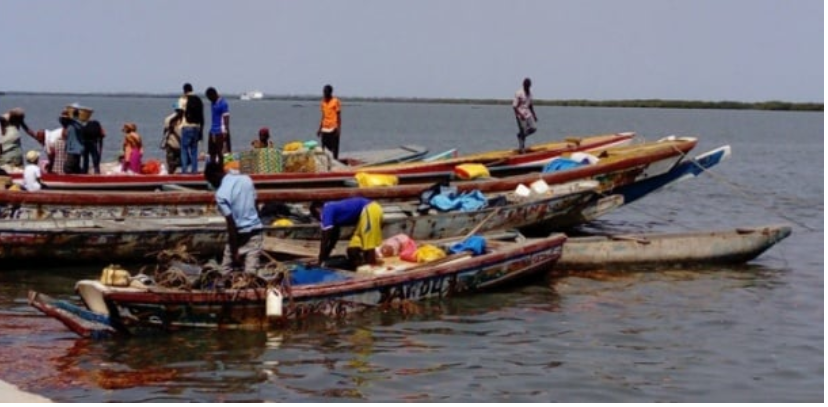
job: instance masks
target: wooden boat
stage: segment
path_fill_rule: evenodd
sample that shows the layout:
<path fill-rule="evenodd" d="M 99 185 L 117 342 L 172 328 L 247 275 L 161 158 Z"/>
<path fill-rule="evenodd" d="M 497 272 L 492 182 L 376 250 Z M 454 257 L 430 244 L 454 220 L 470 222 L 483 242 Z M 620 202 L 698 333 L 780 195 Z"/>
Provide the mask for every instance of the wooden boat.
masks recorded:
<path fill-rule="evenodd" d="M 501 150 L 430 161 L 364 166 L 345 166 L 324 172 L 290 172 L 270 174 L 250 174 L 257 188 L 322 188 L 347 186 L 358 172 L 372 172 L 397 175 L 401 184 L 422 183 L 432 183 L 453 178 L 454 169 L 457 165 L 467 163 L 477 163 L 489 166 L 492 176 L 506 176 L 525 173 L 540 169 L 542 164 L 565 153 L 602 149 L 631 143 L 635 133 L 624 133 L 601 135 L 578 138 L 572 137 L 565 140 L 538 144 L 530 148 L 526 154 L 519 154 L 514 150 Z M 206 184 L 201 174 L 139 175 L 72 175 L 44 174 L 42 180 L 52 190 L 157 190 L 166 185 L 175 185 L 192 189 L 205 190 Z M 12 174 L 13 179 L 20 181 L 22 174 Z"/>
<path fill-rule="evenodd" d="M 197 217 L 89 219 L 0 220 L 0 259 L 6 264 L 25 263 L 53 264 L 139 261 L 163 250 L 184 245 L 189 252 L 205 257 L 220 254 L 227 239 L 225 222 L 223 216 Z M 403 232 L 415 240 L 448 238 L 506 228 L 517 228 L 535 223 L 563 219 L 579 211 L 596 193 L 597 181 L 583 181 L 556 186 L 546 193 L 524 198 L 511 194 L 500 194 L 502 205 L 485 207 L 479 210 L 440 212 L 433 210 L 424 215 L 419 215 L 415 204 L 384 204 L 383 235 L 387 238 Z M 266 228 L 265 234 L 274 238 L 321 239 L 321 227 L 314 221 L 292 226 L 272 226 Z M 352 228 L 347 227 L 342 230 L 342 238 L 351 236 Z"/>
<path fill-rule="evenodd" d="M 170 216 L 202 216 L 215 214 L 213 193 L 199 192 L 49 191 L 35 192 L 0 191 L 0 218 L 36 219 L 51 218 Z M 489 178 L 454 182 L 459 192 L 479 191 L 483 193 L 501 193 L 542 180 L 549 185 L 557 185 L 575 181 L 592 179 L 600 182 L 599 192 L 605 192 L 635 182 L 651 178 L 666 173 L 676 165 L 697 143 L 696 138 L 671 138 L 657 141 L 619 147 L 614 147 L 593 151 L 601 159 L 595 164 L 548 173 L 532 173 L 501 178 Z M 316 200 L 327 201 L 359 196 L 381 201 L 397 201 L 417 199 L 424 190 L 433 184 L 412 184 L 389 187 L 345 188 L 304 188 L 269 190 L 257 190 L 259 202 L 306 202 Z"/>
<path fill-rule="evenodd" d="M 430 162 L 443 160 L 457 157 L 457 148 L 453 148 L 438 153 L 432 154 L 422 159 L 423 162 Z"/>
<path fill-rule="evenodd" d="M 569 237 L 564 247 L 563 254 L 556 267 L 559 271 L 589 269 L 603 270 L 619 268 L 676 265 L 689 266 L 742 263 L 752 260 L 791 234 L 791 227 L 782 225 L 772 225 L 757 227 L 742 227 L 728 230 L 668 233 L 629 234 L 608 236 Z"/>
<path fill-rule="evenodd" d="M 583 206 L 580 212 L 572 212 L 566 217 L 537 222 L 520 228 L 521 232 L 529 236 L 539 236 L 548 234 L 552 232 L 562 232 L 574 227 L 594 220 L 618 208 L 636 201 L 652 193 L 685 180 L 695 178 L 709 169 L 730 157 L 731 149 L 729 144 L 709 151 L 692 158 L 683 160 L 677 165 L 665 173 L 638 181 L 612 188 L 600 195 L 596 195 L 589 203 Z"/>
<path fill-rule="evenodd" d="M 425 157 L 429 150 L 423 146 L 413 145 L 401 145 L 395 148 L 353 152 L 344 152 L 340 154 L 343 162 L 351 166 L 360 166 L 364 167 L 403 163 L 420 160 Z"/>
<path fill-rule="evenodd" d="M 541 222 L 553 222 L 567 218 L 574 213 L 580 213 L 581 209 L 597 195 L 598 181 L 580 181 L 554 186 L 547 192 L 524 197 L 511 193 L 501 194 L 489 197 L 488 201 L 501 200 L 500 204 L 472 211 L 454 211 L 442 212 L 432 209 L 426 214 L 418 214 L 416 203 L 383 203 L 383 236 L 387 238 L 402 233 L 416 240 L 449 238 L 464 235 L 472 231 L 483 232 L 508 228 L 519 228 Z M 321 229 L 317 222 L 269 228 L 267 235 L 275 238 L 313 240 L 321 240 Z M 343 227 L 341 237 L 346 238 L 352 235 L 353 227 Z"/>
<path fill-rule="evenodd" d="M 423 263 L 386 262 L 384 269 L 357 273 L 333 269 L 314 269 L 312 273 L 299 265 L 286 265 L 276 277 L 266 280 L 268 285 L 258 288 L 168 288 L 134 283 L 132 277 L 127 288 L 104 285 L 100 280 L 80 280 L 75 287 L 86 307 L 68 306 L 66 301 L 56 300 L 36 292 L 29 292 L 29 303 L 42 312 L 63 322 L 67 327 L 81 336 L 92 337 L 136 334 L 143 330 L 168 331 L 190 328 L 244 328 L 263 329 L 273 326 L 284 326 L 291 321 L 312 317 L 341 318 L 368 309 L 404 307 L 412 302 L 431 299 L 439 299 L 491 289 L 547 273 L 559 257 L 566 237 L 560 233 L 551 237 L 513 242 L 488 241 L 485 252 L 479 255 L 462 252 L 441 259 Z M 305 284 L 289 283 L 299 273 L 322 276 L 319 282 Z"/>
<path fill-rule="evenodd" d="M 669 171 L 661 175 L 655 176 L 643 181 L 626 185 L 613 189 L 611 193 L 621 194 L 624 198 L 624 203 L 628 204 L 636 201 L 651 193 L 662 189 L 668 186 L 676 184 L 682 181 L 694 178 L 702 174 L 711 168 L 728 159 L 731 155 L 731 148 L 728 144 L 714 149 L 699 155 L 691 159 L 687 159 L 682 161 L 676 166 Z"/>
<path fill-rule="evenodd" d="M 163 250 L 184 246 L 193 254 L 213 255 L 222 251 L 227 238 L 225 219 L 219 216 L 198 217 L 136 218 L 24 220 L 0 220 L 0 259 L 8 266 L 16 264 L 36 264 L 40 265 L 89 263 L 102 261 L 119 262 L 147 261 L 149 257 Z"/>

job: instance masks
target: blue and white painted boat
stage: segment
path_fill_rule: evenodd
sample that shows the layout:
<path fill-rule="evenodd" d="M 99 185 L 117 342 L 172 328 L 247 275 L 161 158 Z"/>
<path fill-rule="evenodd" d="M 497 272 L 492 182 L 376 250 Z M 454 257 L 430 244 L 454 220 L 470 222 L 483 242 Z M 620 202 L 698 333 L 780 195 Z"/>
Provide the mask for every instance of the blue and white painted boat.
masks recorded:
<path fill-rule="evenodd" d="M 671 170 L 663 174 L 617 188 L 611 192 L 615 194 L 621 194 L 624 198 L 624 206 L 640 199 L 647 195 L 663 188 L 685 180 L 694 178 L 730 157 L 731 153 L 731 148 L 728 144 L 699 155 L 691 159 L 681 161 Z"/>
<path fill-rule="evenodd" d="M 604 191 L 601 195 L 596 195 L 591 202 L 584 206 L 578 212 L 571 212 L 566 218 L 558 217 L 548 221 L 538 221 L 526 226 L 520 227 L 520 231 L 529 236 L 542 236 L 554 231 L 565 231 L 574 227 L 594 220 L 625 205 L 632 203 L 652 193 L 685 180 L 694 178 L 714 166 L 730 157 L 732 149 L 728 144 L 699 155 L 693 158 L 677 162 L 672 168 L 661 174 L 648 177 Z"/>

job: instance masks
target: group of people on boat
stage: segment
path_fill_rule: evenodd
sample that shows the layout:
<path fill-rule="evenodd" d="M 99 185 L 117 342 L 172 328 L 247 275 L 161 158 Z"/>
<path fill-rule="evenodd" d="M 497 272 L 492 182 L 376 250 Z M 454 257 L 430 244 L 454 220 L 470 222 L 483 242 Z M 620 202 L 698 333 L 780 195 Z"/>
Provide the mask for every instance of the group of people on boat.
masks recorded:
<path fill-rule="evenodd" d="M 211 86 L 204 94 L 211 103 L 212 120 L 208 132 L 208 159 L 204 169 L 204 177 L 214 187 L 218 210 L 226 219 L 228 239 L 223 255 L 222 267 L 226 270 L 240 267 L 253 273 L 258 268 L 263 244 L 262 233 L 264 227 L 259 215 L 254 184 L 248 175 L 224 171 L 223 154 L 231 152 L 229 103 Z M 100 160 L 105 133 L 99 122 L 90 119 L 91 109 L 71 105 L 59 115 L 60 129 L 32 132 L 25 122 L 25 114 L 21 108 L 13 109 L 0 117 L 3 132 L 0 136 L 0 165 L 22 166 L 21 133 L 25 132 L 43 145 L 47 158 L 42 169 L 47 172 L 71 174 L 87 174 L 91 170 L 100 175 Z M 346 254 L 352 266 L 380 263 L 375 250 L 382 244 L 382 207 L 374 201 L 357 197 L 333 202 L 313 202 L 309 207 L 310 214 L 319 220 L 323 231 L 318 259 L 321 264 L 329 260 L 342 226 L 356 226 Z M 174 111 L 165 118 L 160 148 L 166 151 L 166 170 L 173 174 L 179 167 L 182 173 L 198 173 L 198 146 L 204 137 L 205 119 L 203 104 L 190 83 L 184 83 L 182 95 L 173 106 Z M 324 147 L 337 159 L 341 132 L 341 101 L 333 95 L 333 87 L 325 84 L 320 105 L 321 117 L 317 133 Z M 536 132 L 537 117 L 532 102 L 531 79 L 525 78 L 512 103 L 518 126 L 519 152 L 524 153 L 526 138 Z M 123 150 L 121 171 L 141 174 L 144 148 L 137 124 L 130 122 L 123 125 Z M 41 154 L 34 150 L 27 153 L 24 180 L 26 189 L 37 190 L 43 187 L 38 162 Z M 260 128 L 257 138 L 250 143 L 252 148 L 273 148 L 269 128 Z"/>
<path fill-rule="evenodd" d="M 198 173 L 198 147 L 203 138 L 206 126 L 203 103 L 199 97 L 193 93 L 193 89 L 191 83 L 184 83 L 183 94 L 173 106 L 174 111 L 164 119 L 163 135 L 160 147 L 166 151 L 167 169 L 169 173 L 174 173 L 180 166 L 182 173 Z M 205 92 L 205 97 L 211 102 L 211 122 L 208 129 L 207 162 L 216 162 L 223 165 L 225 154 L 232 152 L 229 105 L 226 99 L 219 94 L 215 88 L 209 87 Z M 325 85 L 323 89 L 323 98 L 320 104 L 322 114 L 317 134 L 322 140 L 322 146 L 330 151 L 334 158 L 338 158 L 339 146 L 339 137 L 341 129 L 341 104 L 338 98 L 333 96 L 333 86 Z M 262 126 L 257 136 L 250 144 L 252 148 L 273 148 L 274 144 L 270 139 L 270 129 Z"/>
<path fill-rule="evenodd" d="M 1 116 L 2 130 L 0 137 L 0 168 L 7 172 L 13 172 L 24 166 L 24 157 L 22 145 L 22 134 L 28 135 L 41 146 L 41 150 L 30 150 L 25 155 L 27 165 L 32 163 L 30 159 L 45 173 L 64 174 L 101 174 L 101 156 L 106 133 L 99 121 L 90 119 L 92 109 L 74 104 L 63 109 L 58 116 L 59 127 L 34 131 L 26 123 L 24 110 L 20 108 L 12 109 Z M 127 154 L 123 166 L 124 170 L 137 168 L 143 148 L 135 123 L 126 123 L 123 128 L 124 134 L 124 149 Z"/>

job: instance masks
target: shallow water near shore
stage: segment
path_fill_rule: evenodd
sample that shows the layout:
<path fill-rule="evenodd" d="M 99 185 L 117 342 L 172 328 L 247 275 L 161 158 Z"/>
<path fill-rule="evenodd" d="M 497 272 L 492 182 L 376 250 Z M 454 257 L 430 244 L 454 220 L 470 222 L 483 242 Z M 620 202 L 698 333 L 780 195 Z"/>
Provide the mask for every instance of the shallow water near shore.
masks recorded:
<path fill-rule="evenodd" d="M 817 113 L 708 110 L 542 107 L 538 109 L 540 131 L 529 142 L 549 141 L 570 136 L 633 130 L 650 141 L 670 134 L 700 137 L 695 155 L 729 143 L 733 156 L 702 176 L 656 193 L 584 227 L 585 231 L 614 233 L 722 229 L 783 223 L 793 226 L 793 234 L 747 265 L 614 271 L 562 274 L 553 269 L 545 278 L 497 292 L 420 304 L 406 313 L 373 311 L 336 321 L 313 320 L 286 331 L 192 331 L 160 336 L 101 341 L 80 340 L 56 321 L 44 317 L 25 302 L 30 288 L 61 298 L 73 298 L 72 286 L 77 279 L 97 277 L 109 261 L 91 267 L 0 270 L 0 379 L 59 402 L 349 402 L 353 401 L 486 402 L 811 402 L 824 400 L 824 232 L 823 115 Z M 344 99 L 342 152 L 420 143 L 434 152 L 457 147 L 461 153 L 516 147 L 514 120 L 508 106 L 377 103 L 350 104 Z M 152 98 L 102 97 L 4 96 L 0 101 L 5 108 L 24 106 L 31 128 L 52 127 L 61 107 L 74 101 L 91 107 L 108 132 L 103 159 L 114 159 L 120 146 L 120 125 L 125 121 L 136 122 L 147 146 L 147 156 L 160 159 L 161 122 L 173 101 Z M 269 126 L 276 144 L 312 139 L 319 113 L 316 103 L 267 100 L 246 102 L 230 100 L 231 124 L 235 148 L 249 145 L 260 127 Z M 28 139 L 23 148 L 35 148 Z"/>

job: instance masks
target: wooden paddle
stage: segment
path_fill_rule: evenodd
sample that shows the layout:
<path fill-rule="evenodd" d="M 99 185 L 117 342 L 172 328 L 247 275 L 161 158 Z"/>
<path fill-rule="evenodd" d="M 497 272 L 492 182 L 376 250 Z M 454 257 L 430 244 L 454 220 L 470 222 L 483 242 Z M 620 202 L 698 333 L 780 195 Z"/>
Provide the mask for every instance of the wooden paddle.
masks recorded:
<path fill-rule="evenodd" d="M 500 212 L 501 207 L 498 207 L 490 213 L 465 235 L 463 237 L 461 240 L 462 241 L 467 239 L 478 232 L 483 226 L 497 214 Z"/>

